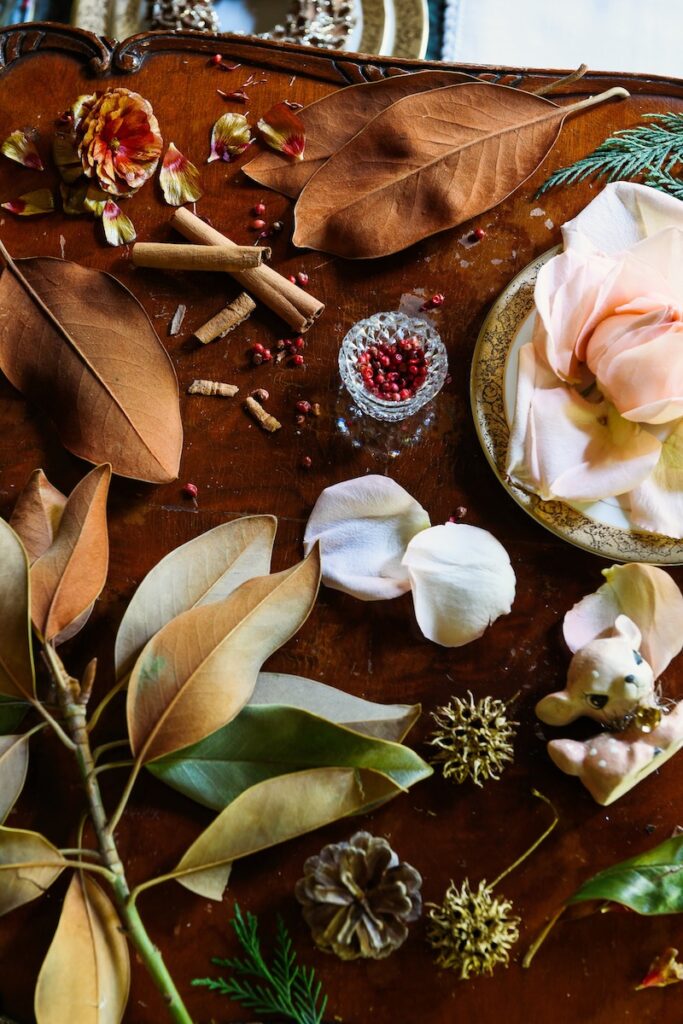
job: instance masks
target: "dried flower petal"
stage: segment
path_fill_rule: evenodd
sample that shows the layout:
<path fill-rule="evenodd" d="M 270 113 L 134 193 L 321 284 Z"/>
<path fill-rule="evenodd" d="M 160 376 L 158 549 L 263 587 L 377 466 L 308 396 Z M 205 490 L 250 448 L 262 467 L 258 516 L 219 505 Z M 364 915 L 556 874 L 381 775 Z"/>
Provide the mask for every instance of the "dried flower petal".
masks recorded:
<path fill-rule="evenodd" d="M 118 246 L 133 241 L 137 236 L 132 222 L 122 211 L 118 205 L 111 200 L 107 200 L 103 208 L 102 219 L 105 236 L 108 243 L 113 246 Z"/>
<path fill-rule="evenodd" d="M 437 966 L 454 970 L 461 980 L 480 975 L 491 975 L 495 966 L 499 964 L 508 965 L 510 950 L 519 937 L 520 919 L 512 914 L 513 908 L 511 901 L 494 896 L 492 888 L 482 880 L 477 890 L 473 891 L 467 878 L 459 890 L 452 880 L 441 905 L 428 905 L 428 940 L 436 954 L 435 959 Z"/>
<path fill-rule="evenodd" d="M 15 161 L 28 168 L 40 171 L 44 170 L 44 165 L 33 139 L 26 130 L 19 129 L 12 132 L 4 141 L 0 147 L 0 151 L 8 158 Z M 31 135 L 36 134 L 32 131 Z"/>
<path fill-rule="evenodd" d="M 290 108 L 284 101 L 273 106 L 258 122 L 257 126 L 264 139 L 270 147 L 287 155 L 297 160 L 303 159 L 305 144 L 305 130 L 303 122 Z"/>
<path fill-rule="evenodd" d="M 48 213 L 54 211 L 54 199 L 50 190 L 46 188 L 42 188 L 24 194 L 17 198 L 1 204 L 2 208 L 20 216 L 29 216 Z"/>
<path fill-rule="evenodd" d="M 106 203 L 110 200 L 107 194 L 95 186 L 90 184 L 87 189 L 83 205 L 86 210 L 92 213 L 97 217 L 102 217 Z"/>
<path fill-rule="evenodd" d="M 172 141 L 165 155 L 160 173 L 159 181 L 166 201 L 169 205 L 177 206 L 198 200 L 202 194 L 199 184 L 199 172 L 196 166 L 179 151 Z"/>
<path fill-rule="evenodd" d="M 248 97 L 247 93 L 242 90 L 238 90 L 231 92 L 224 92 L 223 90 L 217 89 L 217 93 L 226 100 L 229 100 L 244 103 L 248 102 L 249 97 Z"/>
<path fill-rule="evenodd" d="M 85 201 L 88 189 L 88 185 L 87 181 L 83 180 L 81 182 L 71 185 L 64 182 L 60 182 L 60 190 L 63 211 L 66 215 L 73 216 L 81 215 L 86 212 Z"/>
<path fill-rule="evenodd" d="M 646 975 L 636 987 L 636 991 L 652 987 L 664 987 L 683 981 L 683 965 L 677 961 L 678 952 L 676 948 L 670 947 L 654 959 Z"/>
<path fill-rule="evenodd" d="M 515 736 L 518 723 L 508 719 L 508 708 L 504 701 L 487 696 L 476 703 L 470 691 L 467 698 L 453 697 L 449 703 L 432 713 L 436 728 L 429 742 L 437 751 L 433 762 L 441 764 L 444 778 L 451 779 L 460 784 L 471 778 L 474 784 L 481 787 L 484 781 L 491 779 L 497 781 L 508 763 L 512 763 L 514 752 L 512 741 Z"/>
<path fill-rule="evenodd" d="M 121 87 L 109 89 L 100 96 L 81 97 L 81 118 L 77 117 L 76 132 L 79 142 L 78 150 L 85 176 L 96 179 L 100 187 L 109 194 L 119 196 L 127 194 L 140 188 L 154 172 L 161 154 L 162 142 L 158 123 L 150 103 L 137 93 Z"/>
<path fill-rule="evenodd" d="M 253 141 L 249 125 L 244 115 L 235 113 L 225 113 L 215 123 L 212 130 L 210 155 L 207 162 L 221 160 L 228 162 L 245 151 Z"/>

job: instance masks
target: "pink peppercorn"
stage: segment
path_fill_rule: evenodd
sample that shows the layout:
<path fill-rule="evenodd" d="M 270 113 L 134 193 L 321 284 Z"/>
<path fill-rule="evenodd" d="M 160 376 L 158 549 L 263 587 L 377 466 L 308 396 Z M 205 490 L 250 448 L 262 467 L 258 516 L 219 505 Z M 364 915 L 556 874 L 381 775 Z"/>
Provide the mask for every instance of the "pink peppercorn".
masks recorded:
<path fill-rule="evenodd" d="M 312 458 L 309 456 L 303 456 L 300 461 L 300 465 L 302 469 L 307 470 L 311 469 L 312 465 Z"/>
<path fill-rule="evenodd" d="M 261 219 L 257 218 L 252 220 L 250 226 L 252 230 L 262 231 L 266 226 L 265 221 Z"/>
<path fill-rule="evenodd" d="M 266 208 L 265 204 L 261 203 L 257 203 L 253 208 L 253 212 L 254 216 L 258 217 L 262 217 L 266 212 Z"/>
<path fill-rule="evenodd" d="M 216 53 L 210 58 L 209 63 L 214 66 L 222 63 L 223 58 L 220 53 Z"/>
<path fill-rule="evenodd" d="M 309 283 L 309 276 L 304 272 L 298 272 L 296 276 L 296 280 L 298 284 L 302 287 L 307 287 Z"/>
<path fill-rule="evenodd" d="M 304 356 L 301 354 L 297 354 L 292 357 L 292 362 L 294 366 L 304 366 Z"/>
<path fill-rule="evenodd" d="M 295 407 L 298 412 L 304 414 L 309 414 L 311 411 L 311 404 L 305 400 L 301 400 L 297 402 Z"/>
<path fill-rule="evenodd" d="M 196 499 L 198 494 L 198 487 L 194 483 L 188 482 L 183 486 L 182 491 L 184 495 L 193 499 Z"/>

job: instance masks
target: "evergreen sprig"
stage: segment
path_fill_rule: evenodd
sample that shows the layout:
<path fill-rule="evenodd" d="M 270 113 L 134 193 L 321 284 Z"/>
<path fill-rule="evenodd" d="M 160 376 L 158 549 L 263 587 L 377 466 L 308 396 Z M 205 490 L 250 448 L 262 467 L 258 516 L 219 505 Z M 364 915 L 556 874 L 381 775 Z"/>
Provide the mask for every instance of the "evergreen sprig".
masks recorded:
<path fill-rule="evenodd" d="M 596 150 L 572 164 L 557 170 L 544 182 L 536 193 L 537 197 L 557 185 L 568 185 L 583 181 L 592 176 L 599 178 L 606 177 L 608 182 L 631 179 L 642 175 L 646 184 L 683 199 L 683 179 L 674 176 L 672 172 L 676 165 L 683 163 L 683 114 L 670 113 L 651 113 L 642 115 L 649 123 L 637 127 L 619 130 L 605 140 Z"/>
<path fill-rule="evenodd" d="M 267 964 L 262 953 L 256 916 L 248 912 L 244 918 L 239 906 L 235 903 L 233 925 L 239 943 L 246 954 L 244 958 L 212 959 L 212 963 L 232 971 L 234 976 L 225 981 L 223 977 L 194 979 L 191 985 L 205 987 L 226 996 L 257 1013 L 283 1016 L 296 1024 L 321 1024 L 328 997 L 322 997 L 322 985 L 316 979 L 314 969 L 298 965 L 292 941 L 282 920 L 278 916 L 276 937 L 271 966 Z"/>

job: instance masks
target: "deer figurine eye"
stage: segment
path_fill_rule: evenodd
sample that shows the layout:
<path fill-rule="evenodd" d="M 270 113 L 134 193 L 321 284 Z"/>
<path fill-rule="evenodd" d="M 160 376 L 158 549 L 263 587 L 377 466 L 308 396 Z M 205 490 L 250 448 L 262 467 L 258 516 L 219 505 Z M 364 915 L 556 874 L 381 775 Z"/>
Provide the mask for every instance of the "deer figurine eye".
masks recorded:
<path fill-rule="evenodd" d="M 609 696 L 605 694 L 589 694 L 587 697 L 589 703 L 593 708 L 601 710 L 608 704 Z"/>

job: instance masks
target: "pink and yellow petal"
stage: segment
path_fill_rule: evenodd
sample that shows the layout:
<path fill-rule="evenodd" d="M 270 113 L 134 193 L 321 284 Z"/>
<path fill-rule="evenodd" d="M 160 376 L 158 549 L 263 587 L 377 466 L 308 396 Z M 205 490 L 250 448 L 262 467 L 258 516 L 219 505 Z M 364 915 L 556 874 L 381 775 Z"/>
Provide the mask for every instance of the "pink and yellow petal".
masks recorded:
<path fill-rule="evenodd" d="M 32 136 L 26 130 L 15 130 L 0 144 L 0 152 L 10 159 L 28 168 L 41 171 L 45 169 L 43 163 Z"/>
<path fill-rule="evenodd" d="M 111 200 L 106 201 L 102 215 L 102 221 L 107 242 L 114 247 L 133 241 L 137 236 L 132 221 L 122 211 L 118 205 Z"/>
<path fill-rule="evenodd" d="M 275 105 L 258 121 L 257 126 L 264 140 L 271 148 L 297 160 L 303 159 L 305 144 L 305 129 L 302 121 L 286 103 L 282 102 Z"/>
<path fill-rule="evenodd" d="M 1 204 L 2 208 L 7 210 L 18 216 L 31 216 L 53 212 L 55 207 L 53 195 L 49 189 L 43 188 L 26 193 L 14 199 Z"/>
<path fill-rule="evenodd" d="M 165 201 L 171 206 L 179 206 L 189 202 L 195 202 L 201 197 L 202 193 L 199 183 L 199 172 L 197 167 L 176 148 L 174 143 L 170 143 L 169 147 L 165 155 L 160 173 L 159 180 Z"/>
<path fill-rule="evenodd" d="M 211 151 L 207 162 L 221 160 L 228 162 L 245 151 L 253 141 L 250 128 L 247 119 L 244 115 L 235 113 L 226 113 L 219 118 L 213 126 L 211 140 Z"/>

